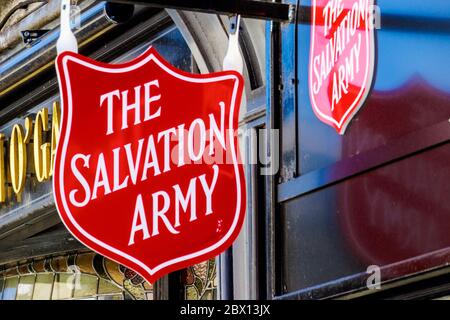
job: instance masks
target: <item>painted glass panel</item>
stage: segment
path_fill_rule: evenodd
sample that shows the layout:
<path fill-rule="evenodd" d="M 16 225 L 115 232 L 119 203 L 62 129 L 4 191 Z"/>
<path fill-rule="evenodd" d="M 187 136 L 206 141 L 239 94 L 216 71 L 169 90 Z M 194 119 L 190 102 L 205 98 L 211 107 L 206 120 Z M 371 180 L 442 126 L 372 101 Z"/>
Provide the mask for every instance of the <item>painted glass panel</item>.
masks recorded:
<path fill-rule="evenodd" d="M 70 299 L 73 295 L 74 287 L 75 274 L 63 273 L 56 273 L 55 276 L 55 280 L 53 288 L 52 296 L 52 300 Z"/>
<path fill-rule="evenodd" d="M 114 284 L 110 281 L 102 279 L 99 279 L 98 295 L 99 294 L 116 293 L 121 293 L 122 291 L 118 286 Z"/>
<path fill-rule="evenodd" d="M 100 298 L 123 299 L 153 299 L 153 286 L 132 271 L 121 266 L 110 260 L 106 259 L 91 252 L 84 252 L 70 256 L 62 256 L 45 259 L 38 259 L 30 264 L 30 266 L 20 265 L 25 269 L 29 267 L 36 272 L 32 275 L 36 278 L 30 298 L 42 300 L 49 299 L 64 299 L 81 298 L 90 295 Z M 114 63 L 126 61 L 135 57 L 147 49 L 149 45 L 154 46 L 162 56 L 172 64 L 182 70 L 192 72 L 196 70 L 192 56 L 189 49 L 180 32 L 173 26 L 156 35 L 147 42 L 131 50 L 126 54 L 114 60 Z M 44 198 L 43 205 L 51 205 L 52 201 L 51 192 L 51 182 L 39 184 L 32 178 L 27 181 L 21 200 L 13 203 L 5 209 L 0 210 L 0 215 L 15 209 L 26 206 L 36 197 Z M 208 269 L 210 264 L 205 263 L 206 267 L 200 266 L 192 268 L 197 278 L 197 298 L 215 296 L 215 289 L 217 284 L 205 275 L 201 268 Z M 0 278 L 9 284 L 5 289 L 4 298 L 15 299 L 18 286 L 13 277 L 0 274 Z M 24 116 L 32 115 L 45 106 L 51 114 L 51 104 L 59 98 L 54 96 L 28 111 Z M 0 131 L 8 135 L 16 121 L 11 121 L 1 127 Z M 214 278 L 215 280 L 215 267 L 213 267 Z"/>
<path fill-rule="evenodd" d="M 74 298 L 84 297 L 89 296 L 93 296 L 97 294 L 98 290 L 98 277 L 84 274 L 76 274 L 75 278 L 74 291 Z"/>
<path fill-rule="evenodd" d="M 450 16 L 450 2 L 446 0 L 427 1 L 423 0 L 377 0 L 378 11 L 380 15 L 375 33 L 375 68 L 372 88 L 366 101 L 349 125 L 344 135 L 338 135 L 332 127 L 321 122 L 314 113 L 310 100 L 308 65 L 309 67 L 311 29 L 309 21 L 301 22 L 298 29 L 298 114 L 299 166 L 300 174 L 304 174 L 384 145 L 408 134 L 446 120 L 450 117 L 450 85 L 448 79 L 450 68 L 448 61 L 450 54 L 450 33 L 448 27 Z M 304 0 L 301 5 L 308 11 L 314 0 Z"/>
<path fill-rule="evenodd" d="M 40 259 L 24 264 L 9 267 L 0 273 L 0 285 L 4 283 L 3 298 L 0 291 L 0 298 L 13 300 L 18 299 L 48 300 L 71 299 L 90 299 L 113 300 L 121 299 L 138 300 L 153 300 L 153 286 L 133 271 L 126 268 L 114 262 L 94 253 L 84 253 L 75 254 L 76 255 L 54 257 L 46 259 Z M 66 270 L 71 272 L 58 272 L 54 270 L 55 266 L 59 270 Z"/>

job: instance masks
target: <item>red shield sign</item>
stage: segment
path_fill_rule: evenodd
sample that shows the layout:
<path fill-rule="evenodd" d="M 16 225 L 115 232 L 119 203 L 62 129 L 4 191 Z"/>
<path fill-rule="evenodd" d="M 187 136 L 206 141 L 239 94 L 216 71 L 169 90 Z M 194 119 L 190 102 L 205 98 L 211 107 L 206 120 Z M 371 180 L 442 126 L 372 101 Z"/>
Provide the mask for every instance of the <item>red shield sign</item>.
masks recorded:
<path fill-rule="evenodd" d="M 218 255 L 230 246 L 239 233 L 245 213 L 245 185 L 243 167 L 239 160 L 238 140 L 236 134 L 243 83 L 242 75 L 232 71 L 203 75 L 190 74 L 176 69 L 160 57 L 154 49 L 150 49 L 137 58 L 125 64 L 113 65 L 97 62 L 81 55 L 68 52 L 59 55 L 56 61 L 62 101 L 61 132 L 56 154 L 53 183 L 56 206 L 63 222 L 73 235 L 89 248 L 136 271 L 151 282 L 169 272 L 200 262 Z"/>
<path fill-rule="evenodd" d="M 309 72 L 309 91 L 313 110 L 320 120 L 334 127 L 338 133 L 343 134 L 348 124 L 359 109 L 363 105 L 371 87 L 374 67 L 374 41 L 373 0 L 313 0 Z"/>

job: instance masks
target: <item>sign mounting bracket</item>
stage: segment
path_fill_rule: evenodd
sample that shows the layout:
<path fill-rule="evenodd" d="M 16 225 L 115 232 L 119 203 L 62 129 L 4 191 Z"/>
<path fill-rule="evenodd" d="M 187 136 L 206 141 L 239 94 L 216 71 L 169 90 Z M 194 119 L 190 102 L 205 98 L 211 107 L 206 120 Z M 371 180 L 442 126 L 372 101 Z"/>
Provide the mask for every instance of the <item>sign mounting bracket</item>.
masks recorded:
<path fill-rule="evenodd" d="M 235 15 L 239 14 L 243 17 L 281 22 L 293 23 L 295 19 L 295 10 L 296 6 L 292 4 L 278 3 L 259 0 L 109 0 L 110 3 L 120 3 L 124 4 L 149 6 L 157 8 L 161 8 L 192 11 L 197 12 L 228 15 Z"/>

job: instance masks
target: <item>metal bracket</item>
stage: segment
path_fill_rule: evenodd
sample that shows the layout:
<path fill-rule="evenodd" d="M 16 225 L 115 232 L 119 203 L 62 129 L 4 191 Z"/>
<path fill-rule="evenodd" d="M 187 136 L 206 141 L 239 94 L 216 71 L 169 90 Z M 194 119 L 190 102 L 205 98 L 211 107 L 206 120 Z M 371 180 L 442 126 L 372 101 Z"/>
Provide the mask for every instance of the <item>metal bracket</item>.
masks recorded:
<path fill-rule="evenodd" d="M 292 4 L 278 3 L 259 0 L 110 0 L 106 2 L 128 4 L 149 6 L 158 8 L 162 8 L 200 12 L 216 14 L 231 15 L 239 14 L 243 17 L 284 22 L 294 22 L 295 18 L 295 10 L 296 6 Z"/>
<path fill-rule="evenodd" d="M 27 45 L 32 45 L 48 32 L 51 30 L 43 29 L 39 29 L 41 30 L 27 30 L 21 31 L 22 38 L 24 43 Z"/>

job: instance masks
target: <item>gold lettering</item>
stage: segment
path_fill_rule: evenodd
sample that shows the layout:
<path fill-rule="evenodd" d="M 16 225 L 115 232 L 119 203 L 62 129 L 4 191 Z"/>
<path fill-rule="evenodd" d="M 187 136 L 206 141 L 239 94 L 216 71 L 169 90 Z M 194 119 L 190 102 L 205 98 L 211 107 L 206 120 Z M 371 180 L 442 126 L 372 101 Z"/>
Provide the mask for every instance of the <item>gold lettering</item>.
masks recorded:
<path fill-rule="evenodd" d="M 11 136 L 10 147 L 10 163 L 11 181 L 14 193 L 18 196 L 22 191 L 25 184 L 26 171 L 27 165 L 27 152 L 26 148 L 24 131 L 21 125 L 17 124 L 13 128 Z"/>
<path fill-rule="evenodd" d="M 34 130 L 34 137 L 33 141 L 35 170 L 37 181 L 42 182 L 49 179 L 50 165 L 50 143 L 44 141 L 43 133 L 49 131 L 48 116 L 48 112 L 47 108 L 43 108 L 37 113 L 35 121 Z"/>
<path fill-rule="evenodd" d="M 52 127 L 51 148 L 51 162 L 49 176 L 53 175 L 55 157 L 57 144 L 59 139 L 60 127 L 60 108 L 59 103 L 55 101 L 53 104 L 52 123 Z"/>

